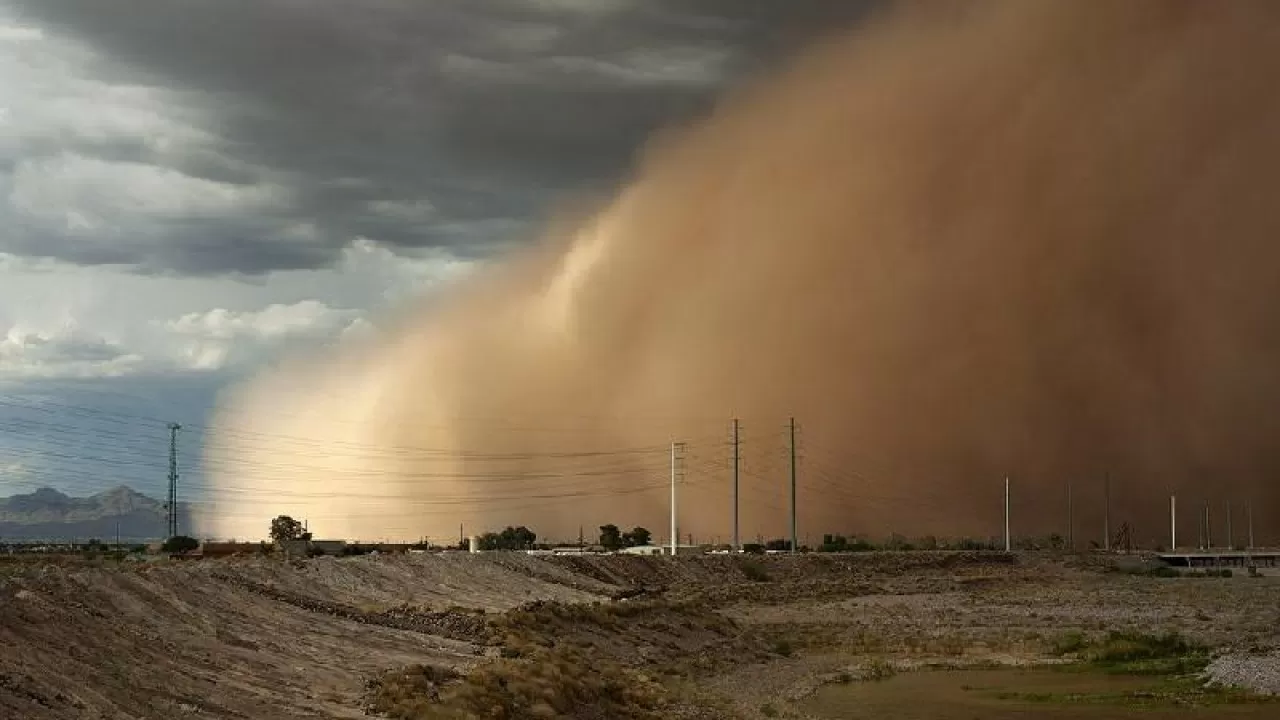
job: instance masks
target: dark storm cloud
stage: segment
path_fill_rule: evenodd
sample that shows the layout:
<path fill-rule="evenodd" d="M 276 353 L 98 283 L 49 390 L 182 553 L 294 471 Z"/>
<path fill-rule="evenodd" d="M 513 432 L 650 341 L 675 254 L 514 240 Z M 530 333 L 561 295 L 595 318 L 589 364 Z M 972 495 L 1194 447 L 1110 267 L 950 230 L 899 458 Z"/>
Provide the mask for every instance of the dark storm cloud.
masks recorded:
<path fill-rule="evenodd" d="M 173 167 L 191 176 L 232 184 L 267 182 L 289 189 L 289 205 L 260 217 L 175 219 L 131 233 L 138 240 L 108 248 L 44 234 L 31 236 L 15 249 L 90 263 L 110 261 L 187 274 L 323 266 L 354 236 L 366 236 L 403 248 L 442 247 L 465 255 L 480 255 L 530 228 L 561 197 L 606 194 L 625 173 L 636 151 L 655 129 L 696 116 L 727 86 L 765 66 L 814 33 L 852 21 L 865 2 L 704 0 L 439 0 L 435 1 L 151 0 L 105 3 L 88 0 L 10 0 L 24 21 L 84 40 L 110 61 L 100 71 L 114 81 L 140 82 L 178 91 L 217 139 L 214 149 L 159 153 L 143 141 L 87 148 L 106 157 Z M 273 240 L 270 229 L 305 224 L 316 229 L 311 245 Z"/>

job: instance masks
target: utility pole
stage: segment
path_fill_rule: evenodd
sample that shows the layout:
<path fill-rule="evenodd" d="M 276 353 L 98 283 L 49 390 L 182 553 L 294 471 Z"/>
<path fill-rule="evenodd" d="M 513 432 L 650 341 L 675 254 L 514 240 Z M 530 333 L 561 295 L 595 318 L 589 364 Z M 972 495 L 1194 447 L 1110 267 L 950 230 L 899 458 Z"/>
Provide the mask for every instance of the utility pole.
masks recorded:
<path fill-rule="evenodd" d="M 797 503 L 796 482 L 797 478 L 796 441 L 796 423 L 794 417 L 789 420 L 790 470 L 790 508 L 791 516 L 790 520 L 791 548 L 792 553 L 798 553 Z"/>
<path fill-rule="evenodd" d="M 177 434 L 181 427 L 179 423 L 169 423 L 168 428 L 170 435 L 168 489 L 168 495 L 166 503 L 167 517 L 166 538 L 176 537 L 178 533 L 178 497 L 177 486 L 178 476 L 177 443 Z"/>
<path fill-rule="evenodd" d="M 1228 551 L 1234 550 L 1234 538 L 1232 521 L 1231 503 L 1229 499 L 1225 501 L 1227 542 L 1226 547 Z"/>
<path fill-rule="evenodd" d="M 1211 509 L 1210 502 L 1206 499 L 1204 508 L 1205 518 L 1206 549 L 1213 549 L 1212 540 Z"/>
<path fill-rule="evenodd" d="M 1255 546 L 1253 522 L 1252 503 L 1250 499 L 1246 505 L 1248 526 L 1248 546 L 1251 551 Z"/>
<path fill-rule="evenodd" d="M 1011 552 L 1010 519 L 1010 481 L 1008 476 L 1005 476 L 1004 483 L 1004 546 L 1006 554 Z"/>
<path fill-rule="evenodd" d="M 1176 494 L 1170 495 L 1170 552 L 1176 551 L 1177 545 L 1177 538 L 1176 523 L 1177 519 L 1176 510 Z"/>
<path fill-rule="evenodd" d="M 1072 481 L 1068 477 L 1067 484 L 1067 511 L 1068 517 L 1067 540 L 1067 545 L 1069 550 L 1074 550 L 1074 509 L 1073 504 Z"/>
<path fill-rule="evenodd" d="M 734 552 L 740 552 L 742 548 L 740 541 L 740 496 L 739 492 L 740 470 L 740 421 L 735 418 L 732 423 L 733 465 L 733 501 L 732 526 L 733 530 L 732 545 Z"/>
<path fill-rule="evenodd" d="M 670 452 L 671 475 L 670 520 L 670 547 L 672 556 L 676 556 L 679 540 L 677 522 L 677 484 L 679 472 L 679 456 L 683 447 L 683 443 L 672 442 Z"/>
<path fill-rule="evenodd" d="M 1104 477 L 1104 548 L 1108 553 L 1111 549 L 1110 516 L 1110 475 L 1108 470 Z"/>

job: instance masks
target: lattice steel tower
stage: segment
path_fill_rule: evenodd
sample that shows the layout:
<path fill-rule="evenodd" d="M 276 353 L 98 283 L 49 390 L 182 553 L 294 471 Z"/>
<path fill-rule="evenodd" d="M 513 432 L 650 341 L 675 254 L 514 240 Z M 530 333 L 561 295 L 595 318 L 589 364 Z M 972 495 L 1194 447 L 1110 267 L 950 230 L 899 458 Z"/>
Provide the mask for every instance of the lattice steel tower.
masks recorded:
<path fill-rule="evenodd" d="M 179 524 L 178 515 L 177 483 L 178 479 L 177 444 L 177 434 L 182 425 L 175 423 L 170 423 L 168 427 L 170 434 L 168 489 L 168 496 L 165 506 L 167 513 L 167 524 L 166 528 L 167 538 L 177 537 Z"/>

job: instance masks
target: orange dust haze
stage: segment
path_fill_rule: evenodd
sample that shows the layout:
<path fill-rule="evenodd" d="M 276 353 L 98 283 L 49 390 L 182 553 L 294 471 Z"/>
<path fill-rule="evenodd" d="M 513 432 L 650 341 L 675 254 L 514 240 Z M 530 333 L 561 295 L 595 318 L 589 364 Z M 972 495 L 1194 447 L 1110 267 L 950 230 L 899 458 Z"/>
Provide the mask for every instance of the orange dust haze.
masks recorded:
<path fill-rule="evenodd" d="M 731 528 L 730 418 L 742 419 L 741 527 L 744 539 L 788 533 L 787 418 L 797 418 L 800 539 L 836 533 L 994 536 L 1002 533 L 1003 477 L 1012 477 L 1015 535 L 1066 534 L 1066 484 L 1073 483 L 1077 541 L 1102 540 L 1104 476 L 1111 475 L 1111 527 L 1130 521 L 1138 542 L 1168 542 L 1168 495 L 1178 493 L 1184 544 L 1195 543 L 1197 516 L 1211 499 L 1217 544 L 1225 544 L 1225 502 L 1233 502 L 1237 543 L 1244 542 L 1246 502 L 1252 504 L 1260 543 L 1280 538 L 1280 317 L 1280 92 L 1280 6 L 1268 3 L 1153 0 L 1099 3 L 1013 1 L 900 4 L 827 41 L 752 88 L 727 98 L 703 123 L 656 137 L 626 186 L 592 218 L 551 228 L 544 243 L 487 263 L 376 341 L 274 369 L 226 397 L 204 458 L 214 484 L 205 530 L 220 537 L 261 537 L 276 513 L 307 517 L 317 537 L 447 539 L 521 523 L 552 539 L 593 538 L 604 522 L 668 533 L 669 442 L 682 441 L 679 533 L 727 542 Z"/>

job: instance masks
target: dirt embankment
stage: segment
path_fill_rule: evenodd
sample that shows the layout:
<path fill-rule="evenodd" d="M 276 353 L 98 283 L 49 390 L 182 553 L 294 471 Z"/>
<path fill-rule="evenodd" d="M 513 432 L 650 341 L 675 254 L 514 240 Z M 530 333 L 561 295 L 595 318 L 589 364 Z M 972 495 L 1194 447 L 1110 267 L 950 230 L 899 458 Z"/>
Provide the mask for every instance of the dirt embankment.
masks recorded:
<path fill-rule="evenodd" d="M 812 686 L 824 674 L 847 672 L 869 657 L 905 663 L 935 660 L 1006 661 L 1036 655 L 1067 630 L 1097 633 L 1112 629 L 1175 630 L 1216 647 L 1277 649 L 1272 579 L 1168 580 L 1100 573 L 1099 569 L 997 554 L 927 553 L 784 557 L 539 557 L 498 553 L 315 559 L 292 563 L 264 558 L 126 568 L 34 567 L 0 578 L 0 718 L 85 718 L 363 718 L 372 708 L 399 718 L 469 717 L 467 708 L 504 706 L 510 718 L 557 716 L 584 719 L 604 707 L 611 718 L 753 717 Z"/>
<path fill-rule="evenodd" d="M 172 718 L 199 711 L 202 717 L 257 718 L 292 717 L 301 707 L 320 717 L 360 717 L 361 678 L 389 667 L 429 662 L 465 668 L 482 658 L 486 625 L 477 615 L 450 607 L 502 611 L 535 599 L 575 603 L 597 600 L 602 596 L 512 571 L 482 556 L 445 555 L 315 560 L 290 564 L 268 558 L 123 569 L 34 568 L 0 580 L 0 718 Z"/>
<path fill-rule="evenodd" d="M 869 557 L 858 572 L 838 562 L 769 558 L 747 561 L 731 558 L 532 557 L 520 554 L 442 555 L 310 560 L 290 563 L 264 558 L 126 568 L 31 567 L 0 581 L 0 717 L 45 718 L 171 718 L 198 711 L 202 717 L 253 718 L 292 717 L 300 707 L 318 717 L 362 717 L 363 680 L 388 669 L 424 663 L 465 669 L 494 654 L 491 625 L 494 615 L 539 600 L 572 606 L 644 594 L 657 597 L 784 598 L 817 581 L 850 587 L 881 568 Z M 915 562 L 952 563 L 958 560 L 893 560 L 900 572 Z"/>

